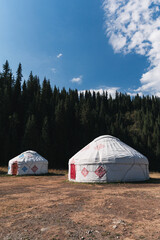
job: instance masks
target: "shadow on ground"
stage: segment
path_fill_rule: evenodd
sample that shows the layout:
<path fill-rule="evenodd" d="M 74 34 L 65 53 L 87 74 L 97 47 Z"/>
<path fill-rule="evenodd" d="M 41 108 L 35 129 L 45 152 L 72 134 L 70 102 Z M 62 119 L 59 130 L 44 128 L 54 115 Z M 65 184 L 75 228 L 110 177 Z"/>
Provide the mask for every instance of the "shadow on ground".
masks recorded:
<path fill-rule="evenodd" d="M 160 178 L 149 178 L 148 180 L 144 181 L 130 182 L 126 182 L 124 183 L 135 184 L 160 184 Z"/>
<path fill-rule="evenodd" d="M 45 174 L 44 176 L 65 176 L 65 174 L 63 173 L 47 173 L 49 174 Z M 44 175 L 39 175 L 39 176 L 43 176 Z"/>
<path fill-rule="evenodd" d="M 149 183 L 160 184 L 160 178 L 151 178 L 145 183 Z"/>
<path fill-rule="evenodd" d="M 6 175 L 7 173 L 7 171 L 1 171 L 0 169 L 0 175 Z"/>
<path fill-rule="evenodd" d="M 44 177 L 49 176 L 47 177 L 54 176 L 65 176 L 65 174 L 63 173 L 48 173 L 46 174 L 35 174 L 31 175 L 33 174 L 27 175 L 16 175 L 16 177 L 23 177 L 38 176 L 43 176 L 41 177 L 46 176 Z M 6 174 L 9 172 L 5 171 L 1 171 L 0 169 L 0 176 L 13 176 L 11 175 Z"/>

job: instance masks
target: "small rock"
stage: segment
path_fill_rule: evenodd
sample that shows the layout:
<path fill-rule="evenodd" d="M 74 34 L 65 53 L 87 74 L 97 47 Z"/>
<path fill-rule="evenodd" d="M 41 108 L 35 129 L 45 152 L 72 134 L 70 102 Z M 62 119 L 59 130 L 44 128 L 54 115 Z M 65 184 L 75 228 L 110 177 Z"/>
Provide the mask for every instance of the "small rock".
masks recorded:
<path fill-rule="evenodd" d="M 116 229 L 117 227 L 117 225 L 113 225 L 113 229 Z"/>
<path fill-rule="evenodd" d="M 114 218 L 113 223 L 118 225 L 119 224 L 126 225 L 124 221 L 122 220 L 115 219 Z"/>
<path fill-rule="evenodd" d="M 41 231 L 42 232 L 46 231 L 50 228 L 48 227 L 44 228 L 42 228 Z"/>

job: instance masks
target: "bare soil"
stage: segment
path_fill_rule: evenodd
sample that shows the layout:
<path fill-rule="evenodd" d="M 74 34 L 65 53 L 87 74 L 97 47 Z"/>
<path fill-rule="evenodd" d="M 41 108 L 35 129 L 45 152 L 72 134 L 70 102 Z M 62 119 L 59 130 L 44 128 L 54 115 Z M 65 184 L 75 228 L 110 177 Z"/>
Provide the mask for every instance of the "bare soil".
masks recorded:
<path fill-rule="evenodd" d="M 67 239 L 71 240 L 86 239 L 90 240 L 97 239 L 111 239 L 136 240 L 142 239 L 149 240 L 160 239 L 160 174 L 151 174 L 151 180 L 145 183 L 90 184 L 74 183 L 67 182 L 67 176 L 66 172 L 52 171 L 46 176 L 4 176 L 5 170 L 0 167 L 0 240 L 17 240 L 21 239 L 42 240 L 49 240 L 58 239 L 63 240 Z"/>

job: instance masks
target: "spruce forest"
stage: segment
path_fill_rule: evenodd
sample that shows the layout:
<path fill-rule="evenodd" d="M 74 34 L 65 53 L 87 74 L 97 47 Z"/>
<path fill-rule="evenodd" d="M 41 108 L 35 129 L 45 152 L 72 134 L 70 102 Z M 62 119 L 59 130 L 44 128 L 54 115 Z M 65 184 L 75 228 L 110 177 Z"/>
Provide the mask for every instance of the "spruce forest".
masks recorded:
<path fill-rule="evenodd" d="M 149 160 L 150 171 L 160 171 L 160 98 L 153 96 L 145 96 L 141 97 L 137 95 L 134 97 L 117 92 L 114 99 L 105 92 L 101 95 L 87 91 L 84 94 L 70 88 L 67 92 L 64 88 L 60 90 L 56 87 L 52 88 L 49 81 L 45 77 L 41 85 L 38 76 L 34 76 L 31 72 L 27 81 L 22 81 L 22 67 L 20 63 L 14 78 L 8 62 L 6 61 L 0 74 L 0 144 L 1 148 L 0 155 L 0 166 L 7 166 L 9 160 L 24 151 L 28 150 L 32 150 L 36 151 L 48 160 L 50 168 L 65 169 L 68 167 L 68 160 L 79 150 L 95 138 L 101 135 L 113 135 L 145 155 Z"/>

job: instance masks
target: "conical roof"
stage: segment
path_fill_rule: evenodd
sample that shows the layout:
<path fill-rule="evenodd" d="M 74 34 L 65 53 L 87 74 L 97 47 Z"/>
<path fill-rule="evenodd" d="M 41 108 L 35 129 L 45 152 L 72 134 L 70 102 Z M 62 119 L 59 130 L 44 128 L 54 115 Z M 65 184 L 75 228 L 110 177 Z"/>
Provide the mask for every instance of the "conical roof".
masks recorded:
<path fill-rule="evenodd" d="M 117 138 L 109 135 L 104 135 L 95 139 L 77 153 L 69 160 L 69 164 L 73 163 L 80 164 L 85 164 L 108 163 L 137 164 L 148 164 L 148 159 L 143 155 L 123 142 Z"/>
<path fill-rule="evenodd" d="M 26 151 L 22 153 L 14 158 L 10 160 L 10 163 L 15 162 L 15 161 L 24 163 L 27 162 L 44 162 L 48 163 L 48 161 L 43 157 L 36 152 L 31 150 L 27 150 L 29 151 Z"/>

